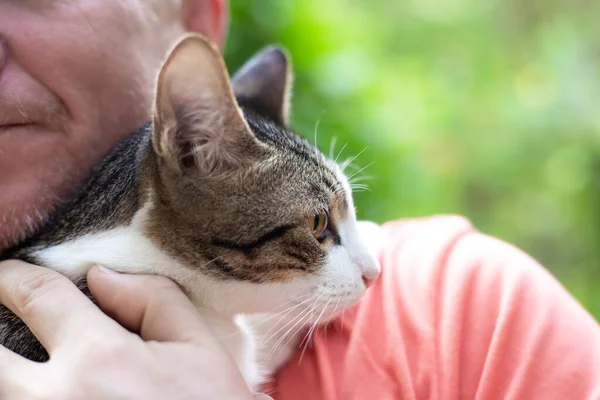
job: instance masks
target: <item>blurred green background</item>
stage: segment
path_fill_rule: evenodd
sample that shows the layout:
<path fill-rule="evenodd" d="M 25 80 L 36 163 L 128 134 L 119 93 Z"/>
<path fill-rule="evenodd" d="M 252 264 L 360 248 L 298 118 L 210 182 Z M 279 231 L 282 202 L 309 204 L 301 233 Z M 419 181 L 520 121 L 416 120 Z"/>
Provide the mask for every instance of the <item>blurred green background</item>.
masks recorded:
<path fill-rule="evenodd" d="M 577 0 L 398 0 L 265 0 L 247 1 L 231 0 L 231 30 L 225 53 L 230 70 L 235 70 L 258 49 L 274 42 L 286 46 L 293 57 L 295 76 L 292 116 L 293 128 L 312 140 L 317 122 L 319 147 L 328 153 L 332 139 L 336 137 L 335 154 L 345 145 L 340 160 L 362 152 L 354 164 L 370 167 L 359 173 L 373 178 L 367 182 L 371 190 L 355 194 L 360 218 L 381 222 L 397 218 L 452 213 L 465 215 L 482 231 L 516 244 L 544 264 L 600 320 L 600 101 L 600 35 L 599 30 L 600 2 Z"/>

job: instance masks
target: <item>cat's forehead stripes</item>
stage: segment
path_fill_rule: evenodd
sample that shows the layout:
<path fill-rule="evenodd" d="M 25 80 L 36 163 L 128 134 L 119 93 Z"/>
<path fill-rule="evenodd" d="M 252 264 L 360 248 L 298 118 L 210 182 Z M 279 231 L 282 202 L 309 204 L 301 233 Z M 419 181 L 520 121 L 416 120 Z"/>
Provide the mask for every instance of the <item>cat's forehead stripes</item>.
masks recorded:
<path fill-rule="evenodd" d="M 321 153 L 305 139 L 299 136 L 287 129 L 283 128 L 268 120 L 260 117 L 250 109 L 244 109 L 244 115 L 248 124 L 258 139 L 278 149 L 293 153 L 314 164 L 329 171 L 328 179 L 335 177 L 326 165 Z M 335 179 L 330 182 L 332 186 Z"/>
<path fill-rule="evenodd" d="M 248 124 L 258 139 L 287 154 L 293 154 L 297 156 L 304 162 L 310 164 L 317 176 L 320 184 L 325 184 L 330 194 L 337 194 L 343 186 L 328 164 L 321 152 L 313 146 L 305 139 L 288 130 L 283 128 L 268 120 L 258 117 L 251 109 L 245 109 L 244 112 Z"/>

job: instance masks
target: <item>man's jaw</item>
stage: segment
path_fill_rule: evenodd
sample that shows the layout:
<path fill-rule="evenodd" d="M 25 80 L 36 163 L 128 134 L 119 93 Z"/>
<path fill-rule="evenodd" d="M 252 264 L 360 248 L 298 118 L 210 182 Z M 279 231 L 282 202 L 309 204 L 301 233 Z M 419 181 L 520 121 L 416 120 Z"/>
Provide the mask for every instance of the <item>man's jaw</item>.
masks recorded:
<path fill-rule="evenodd" d="M 0 255 L 4 249 L 9 248 L 23 240 L 30 235 L 34 233 L 37 228 L 42 222 L 44 218 L 43 214 L 38 210 L 31 209 L 26 211 L 22 209 L 9 208 L 0 214 Z"/>
<path fill-rule="evenodd" d="M 55 145 L 49 147 L 46 151 L 40 153 L 39 148 L 32 149 L 32 153 L 24 154 L 1 154 L 15 148 L 10 146 L 4 148 L 0 145 L 0 251 L 14 245 L 33 234 L 40 226 L 54 207 L 71 192 L 74 186 L 82 178 L 77 173 L 77 164 L 65 149 Z M 0 134 L 0 144 L 7 138 Z M 32 141 L 36 141 L 36 136 L 31 136 Z M 47 145 L 51 143 L 42 141 Z M 63 142 L 59 140 L 56 144 Z"/>

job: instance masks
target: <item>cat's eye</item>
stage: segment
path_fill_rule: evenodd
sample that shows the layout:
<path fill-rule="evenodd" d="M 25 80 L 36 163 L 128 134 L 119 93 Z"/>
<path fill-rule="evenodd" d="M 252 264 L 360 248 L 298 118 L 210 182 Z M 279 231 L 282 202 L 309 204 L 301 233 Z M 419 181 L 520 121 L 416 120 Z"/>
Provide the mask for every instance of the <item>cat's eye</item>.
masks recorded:
<path fill-rule="evenodd" d="M 328 224 L 328 217 L 326 213 L 320 213 L 312 216 L 308 218 L 308 226 L 311 230 L 315 238 L 322 239 L 322 236 Z"/>

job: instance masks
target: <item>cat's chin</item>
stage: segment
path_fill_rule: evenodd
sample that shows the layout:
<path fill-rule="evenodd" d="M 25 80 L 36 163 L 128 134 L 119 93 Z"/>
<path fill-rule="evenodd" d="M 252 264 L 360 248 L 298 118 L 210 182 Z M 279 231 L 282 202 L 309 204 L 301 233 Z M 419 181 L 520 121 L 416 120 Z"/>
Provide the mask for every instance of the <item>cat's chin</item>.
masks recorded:
<path fill-rule="evenodd" d="M 257 349 L 258 361 L 264 376 L 272 376 L 293 357 L 296 352 L 308 345 L 312 339 L 313 335 L 321 331 L 323 326 L 333 322 L 337 323 L 343 312 L 352 305 L 345 308 L 315 310 L 314 317 L 307 319 L 302 318 L 302 310 L 292 315 L 282 316 L 277 313 L 267 313 L 238 316 L 238 321 L 245 325 L 257 342 Z"/>
<path fill-rule="evenodd" d="M 197 286 L 189 291 L 195 304 L 214 310 L 220 314 L 234 316 L 240 314 L 253 314 L 268 313 L 283 309 L 282 306 L 296 304 L 301 300 L 318 294 L 318 285 L 311 279 L 298 278 L 290 282 L 257 284 L 243 281 L 221 281 L 206 278 L 197 280 Z M 189 281 L 185 286 L 191 286 Z"/>

